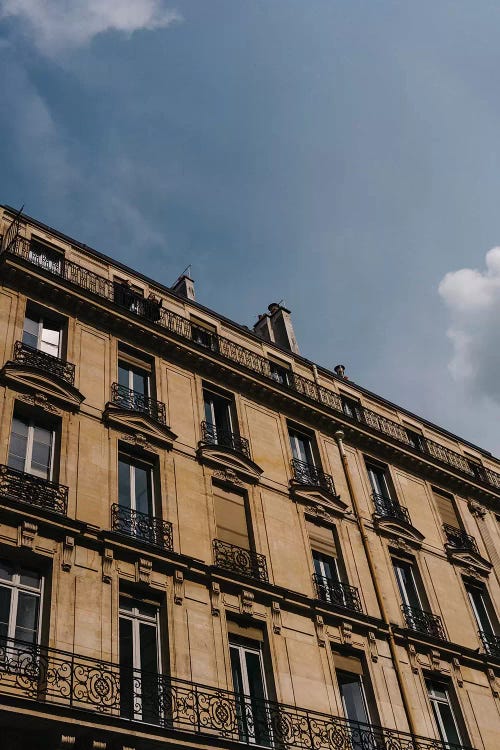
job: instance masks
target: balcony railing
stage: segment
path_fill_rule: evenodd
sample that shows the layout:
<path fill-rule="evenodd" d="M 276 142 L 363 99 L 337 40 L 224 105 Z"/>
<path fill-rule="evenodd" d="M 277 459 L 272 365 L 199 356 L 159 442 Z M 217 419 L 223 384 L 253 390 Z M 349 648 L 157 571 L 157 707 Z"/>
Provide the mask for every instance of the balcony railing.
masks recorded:
<path fill-rule="evenodd" d="M 442 524 L 447 538 L 447 544 L 454 548 L 467 550 L 475 552 L 479 554 L 479 552 L 475 538 L 471 535 L 467 534 L 464 530 L 448 524 Z"/>
<path fill-rule="evenodd" d="M 500 659 L 500 636 L 483 632 L 485 631 L 479 631 L 479 635 L 483 643 L 484 648 L 487 654 L 495 658 Z"/>
<path fill-rule="evenodd" d="M 166 424 L 166 408 L 164 403 L 151 398 L 141 393 L 128 388 L 115 382 L 112 385 L 111 399 L 113 403 L 121 408 L 135 412 L 144 413 L 157 422 L 164 425 Z"/>
<path fill-rule="evenodd" d="M 400 505 L 398 501 L 392 499 L 377 493 L 372 493 L 376 514 L 384 518 L 396 519 L 396 520 L 404 522 L 411 525 L 411 521 L 409 513 L 406 507 Z"/>
<path fill-rule="evenodd" d="M 315 573 L 313 576 L 318 599 L 333 605 L 355 611 L 361 612 L 362 610 L 358 589 L 355 587 Z"/>
<path fill-rule="evenodd" d="M 266 558 L 264 555 L 255 552 L 214 538 L 213 543 L 214 563 L 217 567 L 234 572 L 247 577 L 257 579 L 266 582 L 268 581 L 268 574 Z"/>
<path fill-rule="evenodd" d="M 220 428 L 213 424 L 203 421 L 201 426 L 202 428 L 202 442 L 207 445 L 214 445 L 229 449 L 242 454 L 251 459 L 250 452 L 249 441 L 237 434 Z"/>
<path fill-rule="evenodd" d="M 319 486 L 331 495 L 336 495 L 335 487 L 333 478 L 314 465 L 294 458 L 291 462 L 294 480 L 300 484 Z"/>
<path fill-rule="evenodd" d="M 56 377 L 74 386 L 75 372 L 75 365 L 64 360 L 37 349 L 26 344 L 21 341 L 16 341 L 14 349 L 14 362 L 29 367 L 45 372 L 51 376 Z"/>
<path fill-rule="evenodd" d="M 116 285 L 110 280 L 66 259 L 55 262 L 32 250 L 30 240 L 21 236 L 22 229 L 18 217 L 6 233 L 2 252 L 16 256 L 49 274 L 60 278 L 67 283 L 114 304 L 167 330 L 176 336 L 235 364 L 274 382 L 270 361 L 260 354 L 215 333 L 209 331 L 207 336 L 198 336 L 195 330 L 200 328 L 186 318 L 163 308 L 157 303 L 138 296 L 132 300 L 124 299 L 122 292 L 115 292 Z M 419 453 L 435 463 L 446 466 L 473 480 L 481 483 L 496 490 L 500 490 L 500 473 L 484 467 L 481 478 L 463 455 L 425 437 L 417 443 L 401 424 L 364 407 L 357 409 L 350 415 L 345 412 L 341 398 L 335 391 L 295 372 L 292 378 L 281 384 L 290 391 L 317 403 L 342 416 L 388 438 L 401 446 Z"/>
<path fill-rule="evenodd" d="M 113 301 L 119 306 L 138 316 L 146 319 L 152 322 L 156 322 L 160 320 L 162 311 L 160 303 L 156 300 L 146 299 L 127 285 L 114 282 L 113 288 Z"/>
<path fill-rule="evenodd" d="M 403 604 L 402 609 L 405 619 L 407 627 L 416 632 L 442 640 L 447 640 L 441 619 L 439 616 L 423 610 Z"/>
<path fill-rule="evenodd" d="M 146 514 L 114 503 L 111 510 L 112 530 L 140 541 L 167 550 L 173 550 L 173 539 L 172 524 L 157 517 Z"/>
<path fill-rule="evenodd" d="M 315 711 L 257 698 L 175 678 L 165 674 L 151 673 L 72 653 L 7 639 L 0 639 L 0 695 L 13 695 L 18 699 L 39 703 L 45 711 L 49 706 L 90 713 L 102 727 L 108 717 L 123 723 L 122 728 L 132 724 L 134 732 L 140 732 L 142 724 L 147 732 L 153 724 L 164 730 L 166 736 L 173 736 L 177 732 L 190 733 L 209 741 L 225 740 L 250 746 L 257 745 L 284 750 L 468 750 L 465 746 L 449 743 L 371 724 L 357 722 Z"/>
<path fill-rule="evenodd" d="M 63 515 L 67 515 L 68 487 L 12 468 L 5 465 L 0 465 L 0 496 L 46 510 L 55 513 Z"/>

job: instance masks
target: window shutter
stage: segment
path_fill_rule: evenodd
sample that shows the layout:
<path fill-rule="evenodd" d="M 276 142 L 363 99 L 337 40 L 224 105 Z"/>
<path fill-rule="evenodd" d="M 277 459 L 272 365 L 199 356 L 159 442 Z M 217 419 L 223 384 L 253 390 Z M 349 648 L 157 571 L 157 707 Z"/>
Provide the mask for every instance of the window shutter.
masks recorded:
<path fill-rule="evenodd" d="M 215 510 L 217 529 L 217 538 L 223 541 L 246 549 L 250 548 L 244 496 L 226 491 L 218 487 L 213 488 Z"/>
<path fill-rule="evenodd" d="M 264 640 L 264 634 L 263 629 L 252 624 L 247 625 L 244 623 L 240 623 L 230 619 L 227 619 L 227 630 L 230 635 L 236 636 L 244 639 L 263 642 Z"/>
<path fill-rule="evenodd" d="M 338 556 L 333 532 L 331 528 L 317 525 L 307 520 L 306 524 L 311 546 L 315 550 L 331 557 L 335 558 Z"/>
<path fill-rule="evenodd" d="M 456 528 L 461 528 L 460 522 L 457 515 L 452 498 L 444 494 L 438 492 L 434 490 L 433 492 L 437 507 L 443 523 L 448 524 Z"/>
<path fill-rule="evenodd" d="M 363 668 L 361 660 L 358 657 L 342 654 L 333 650 L 332 654 L 336 671 L 337 670 L 344 671 L 353 674 L 363 675 Z"/>

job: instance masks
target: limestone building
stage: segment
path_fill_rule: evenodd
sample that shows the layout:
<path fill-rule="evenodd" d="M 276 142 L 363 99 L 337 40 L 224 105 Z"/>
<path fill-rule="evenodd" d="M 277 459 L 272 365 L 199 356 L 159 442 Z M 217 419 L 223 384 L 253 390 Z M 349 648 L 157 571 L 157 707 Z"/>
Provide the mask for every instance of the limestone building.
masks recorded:
<path fill-rule="evenodd" d="M 0 395 L 0 747 L 4 750 L 76 748 L 113 750 L 234 749 L 247 745 L 285 750 L 497 750 L 500 746 L 499 514 L 500 462 L 486 452 L 349 381 L 340 365 L 333 373 L 300 357 L 288 310 L 273 304 L 250 331 L 197 304 L 191 279 L 184 277 L 169 289 L 35 220 L 4 206 L 0 210 Z"/>

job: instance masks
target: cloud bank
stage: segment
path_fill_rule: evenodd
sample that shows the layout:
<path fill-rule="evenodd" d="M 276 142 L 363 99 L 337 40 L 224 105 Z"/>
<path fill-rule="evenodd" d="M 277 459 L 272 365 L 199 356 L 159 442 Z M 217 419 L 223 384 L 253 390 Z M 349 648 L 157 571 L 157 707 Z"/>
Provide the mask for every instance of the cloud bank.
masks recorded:
<path fill-rule="evenodd" d="M 439 293 L 450 313 L 452 322 L 448 334 L 453 346 L 453 355 L 449 366 L 454 379 L 463 381 L 478 395 L 488 396 L 500 404 L 500 247 L 494 247 L 485 255 L 486 270 L 463 269 L 446 274 L 439 286 Z"/>
<path fill-rule="evenodd" d="M 36 45 L 43 53 L 51 55 L 65 49 L 83 46 L 88 43 L 96 36 L 105 32 L 114 31 L 129 35 L 140 30 L 152 30 L 165 27 L 181 19 L 177 11 L 165 8 L 163 0 L 0 0 L 0 20 L 15 19 L 21 23 L 24 31 L 29 34 Z"/>

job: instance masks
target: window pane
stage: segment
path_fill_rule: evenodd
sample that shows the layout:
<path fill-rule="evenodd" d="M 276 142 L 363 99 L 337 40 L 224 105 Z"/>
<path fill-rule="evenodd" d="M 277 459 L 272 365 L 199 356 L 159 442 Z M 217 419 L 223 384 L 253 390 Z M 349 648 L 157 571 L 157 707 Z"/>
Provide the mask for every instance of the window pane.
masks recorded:
<path fill-rule="evenodd" d="M 148 395 L 148 375 L 140 370 L 136 370 L 138 371 L 133 371 L 133 390 L 143 395 Z"/>
<path fill-rule="evenodd" d="M 40 589 L 41 577 L 36 571 L 32 571 L 25 569 L 21 569 L 20 574 L 20 581 L 21 585 L 27 586 L 38 589 Z"/>
<path fill-rule="evenodd" d="M 345 712 L 348 720 L 369 723 L 369 719 L 364 698 L 361 679 L 359 675 L 353 674 L 346 672 L 336 671 Z"/>
<path fill-rule="evenodd" d="M 0 579 L 12 581 L 13 576 L 14 572 L 14 568 L 8 563 L 4 561 L 0 561 Z"/>
<path fill-rule="evenodd" d="M 35 595 L 23 592 L 19 592 L 18 597 L 18 602 L 16 622 L 15 638 L 32 643 L 36 642 L 38 623 L 39 597 Z"/>
<path fill-rule="evenodd" d="M 157 636 L 156 626 L 140 623 L 139 628 L 140 652 L 141 674 L 140 684 L 141 700 L 140 704 L 142 711 L 142 720 L 147 722 L 156 723 L 159 713 L 159 694 L 157 672 L 158 674 L 158 659 Z"/>
<path fill-rule="evenodd" d="M 397 580 L 403 602 L 411 607 L 418 609 L 422 609 L 420 600 L 411 571 L 411 566 L 403 563 L 395 563 L 394 566 Z"/>
<path fill-rule="evenodd" d="M 135 685 L 133 667 L 133 648 L 132 621 L 128 619 L 119 617 L 119 650 L 120 672 L 120 715 L 129 717 L 133 716 L 134 704 Z"/>
<path fill-rule="evenodd" d="M 239 651 L 236 647 L 230 647 L 231 663 L 233 683 L 233 688 L 234 692 L 239 693 L 244 693 L 243 684 Z"/>
<path fill-rule="evenodd" d="M 135 479 L 135 494 L 136 508 L 139 512 L 151 515 L 152 511 L 150 473 L 151 470 L 136 466 L 134 467 Z"/>
<path fill-rule="evenodd" d="M 11 590 L 4 586 L 0 586 L 0 637 L 4 638 L 8 636 L 8 627 L 11 602 Z"/>
<path fill-rule="evenodd" d="M 438 724 L 441 731 L 443 741 L 451 743 L 461 744 L 461 739 L 449 704 L 440 702 L 434 704 L 434 711 L 439 714 L 440 722 L 438 718 Z"/>
<path fill-rule="evenodd" d="M 51 455 L 52 433 L 50 430 L 40 427 L 34 427 L 31 467 L 28 467 L 32 473 L 45 478 L 49 478 L 50 474 Z"/>
<path fill-rule="evenodd" d="M 41 350 L 57 357 L 59 353 L 60 335 L 60 327 L 48 322 L 44 322 L 43 325 L 40 346 Z"/>
<path fill-rule="evenodd" d="M 39 321 L 28 317 L 26 317 L 24 323 L 23 337 L 22 342 L 37 349 L 38 345 Z"/>
<path fill-rule="evenodd" d="M 130 479 L 130 464 L 120 459 L 118 467 L 119 491 L 119 504 L 130 509 L 131 506 Z"/>
<path fill-rule="evenodd" d="M 118 369 L 118 384 L 126 388 L 130 388 L 130 370 L 128 366 L 123 362 L 119 362 Z"/>
<path fill-rule="evenodd" d="M 482 591 L 474 587 L 467 588 L 467 589 L 478 624 L 479 627 L 482 632 L 489 635 L 494 635 L 494 629 L 486 606 L 485 595 Z"/>

